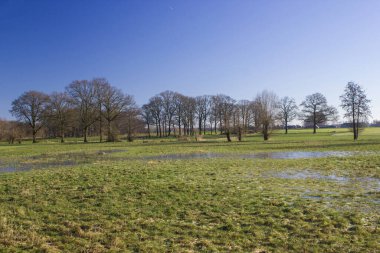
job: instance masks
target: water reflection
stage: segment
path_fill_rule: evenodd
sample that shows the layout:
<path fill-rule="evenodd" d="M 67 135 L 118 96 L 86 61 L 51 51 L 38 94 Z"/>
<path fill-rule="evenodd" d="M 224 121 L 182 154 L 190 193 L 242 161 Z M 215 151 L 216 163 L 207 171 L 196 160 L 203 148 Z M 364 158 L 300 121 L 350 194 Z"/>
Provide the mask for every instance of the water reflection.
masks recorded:
<path fill-rule="evenodd" d="M 344 157 L 353 155 L 353 152 L 343 151 L 323 151 L 317 152 L 295 151 L 289 152 L 265 152 L 245 154 L 234 154 L 212 153 L 200 153 L 178 154 L 170 154 L 154 156 L 146 156 L 142 159 L 159 160 L 175 160 L 194 159 L 217 158 L 228 158 L 263 159 L 293 159 L 312 158 L 335 157 Z"/>

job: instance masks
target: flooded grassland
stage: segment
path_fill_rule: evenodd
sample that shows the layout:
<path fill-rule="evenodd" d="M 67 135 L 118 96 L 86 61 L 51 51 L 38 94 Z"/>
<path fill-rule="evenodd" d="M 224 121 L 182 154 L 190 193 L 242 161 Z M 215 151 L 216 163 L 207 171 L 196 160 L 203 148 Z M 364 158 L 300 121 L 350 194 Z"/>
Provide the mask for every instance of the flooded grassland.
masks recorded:
<path fill-rule="evenodd" d="M 285 136 L 280 134 L 273 136 L 269 142 L 263 143 L 259 136 L 250 136 L 243 142 L 226 143 L 222 136 L 205 138 L 204 142 L 179 142 L 174 139 L 111 143 L 71 144 L 40 143 L 35 145 L 27 144 L 11 146 L 0 145 L 0 251 L 95 252 L 119 251 L 130 252 L 379 252 L 380 194 L 380 132 L 367 132 L 358 143 L 352 142 L 350 136 L 326 131 L 316 136 L 301 132 Z"/>

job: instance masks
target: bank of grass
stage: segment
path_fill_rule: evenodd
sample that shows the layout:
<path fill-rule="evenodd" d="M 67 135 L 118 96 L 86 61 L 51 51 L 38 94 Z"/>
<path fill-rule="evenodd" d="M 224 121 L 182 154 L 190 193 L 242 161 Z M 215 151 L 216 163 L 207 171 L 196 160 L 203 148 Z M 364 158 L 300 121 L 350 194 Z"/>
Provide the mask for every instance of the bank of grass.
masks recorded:
<path fill-rule="evenodd" d="M 338 129 L 322 129 L 316 136 L 304 130 L 293 130 L 286 136 L 279 132 L 274 134 L 270 141 L 264 143 L 259 135 L 247 136 L 243 142 L 227 143 L 222 136 L 205 137 L 203 142 L 179 142 L 173 138 L 142 141 L 113 143 L 73 143 L 59 144 L 49 139 L 33 145 L 28 143 L 12 146 L 0 145 L 0 166 L 30 166 L 36 169 L 30 171 L 0 174 L 0 251 L 93 252 L 117 251 L 128 252 L 379 252 L 379 212 L 380 146 L 380 130 L 367 128 L 357 143 L 352 141 L 346 130 Z M 370 155 L 289 160 L 224 158 L 212 159 L 177 160 L 135 159 L 139 157 L 164 154 L 208 152 L 241 153 L 290 150 L 315 151 L 337 150 L 346 151 L 372 151 Z M 281 173 L 298 173 L 306 170 L 313 171 L 322 175 L 344 178 L 344 181 L 313 178 L 285 178 Z M 75 161 L 74 165 L 62 166 L 59 162 Z M 115 150 L 109 154 L 105 150 Z"/>

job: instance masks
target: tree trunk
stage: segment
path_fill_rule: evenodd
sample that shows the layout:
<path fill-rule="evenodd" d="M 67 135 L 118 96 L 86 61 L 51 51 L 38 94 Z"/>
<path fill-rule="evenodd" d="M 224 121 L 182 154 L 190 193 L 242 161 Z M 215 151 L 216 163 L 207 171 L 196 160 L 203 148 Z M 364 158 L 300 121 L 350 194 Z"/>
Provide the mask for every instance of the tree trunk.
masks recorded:
<path fill-rule="evenodd" d="M 357 120 L 356 129 L 356 140 L 358 139 L 359 135 L 359 129 L 360 125 L 359 127 L 360 123 L 359 125 L 360 121 L 359 123 L 360 113 L 360 106 L 359 104 L 357 109 L 357 113 L 356 122 Z"/>
<path fill-rule="evenodd" d="M 228 129 L 226 132 L 227 141 L 230 142 L 231 142 L 230 132 Z"/>
<path fill-rule="evenodd" d="M 84 139 L 84 143 L 87 143 L 88 142 L 87 137 L 87 131 L 88 127 L 85 127 L 83 130 Z"/>
<path fill-rule="evenodd" d="M 61 135 L 60 133 L 61 137 L 61 143 L 64 143 L 64 131 L 62 127 L 61 128 Z"/>
<path fill-rule="evenodd" d="M 269 131 L 269 126 L 265 124 L 263 126 L 263 135 L 264 141 L 267 141 L 269 138 L 269 134 L 268 129 Z"/>
<path fill-rule="evenodd" d="M 101 108 L 101 104 L 99 104 L 99 139 L 100 143 L 101 143 L 103 139 L 102 136 L 102 119 Z"/>
<path fill-rule="evenodd" d="M 286 118 L 285 121 L 285 134 L 288 134 L 288 123 Z"/>
<path fill-rule="evenodd" d="M 157 119 L 155 120 L 156 122 L 156 135 L 158 138 L 159 134 L 159 128 Z"/>
<path fill-rule="evenodd" d="M 148 121 L 147 125 L 148 129 L 148 136 L 150 139 L 151 135 L 150 130 L 150 125 Z"/>
<path fill-rule="evenodd" d="M 169 120 L 168 123 L 168 136 L 172 135 L 171 134 L 171 120 Z"/>
<path fill-rule="evenodd" d="M 107 123 L 107 142 L 111 142 L 115 140 L 114 139 L 112 135 L 111 126 L 111 121 L 108 120 Z"/>
<path fill-rule="evenodd" d="M 316 118 L 316 111 L 314 108 L 313 119 L 313 134 L 316 134 L 316 125 L 317 127 Z"/>
<path fill-rule="evenodd" d="M 359 136 L 359 120 L 357 116 L 356 130 L 356 139 L 354 140 L 357 140 Z"/>
<path fill-rule="evenodd" d="M 181 136 L 181 118 L 179 115 L 178 120 L 178 133 L 179 131 L 178 135 Z"/>
<path fill-rule="evenodd" d="M 198 132 L 200 136 L 202 133 L 202 121 L 200 118 L 198 121 Z"/>
<path fill-rule="evenodd" d="M 33 133 L 33 141 L 31 142 L 36 143 L 37 143 L 36 136 L 36 132 L 34 129 L 32 135 Z"/>
<path fill-rule="evenodd" d="M 192 120 L 190 123 L 190 133 L 192 137 L 194 134 L 194 123 Z"/>
<path fill-rule="evenodd" d="M 354 137 L 354 140 L 357 140 L 357 134 L 356 125 L 355 114 L 354 105 L 352 109 L 352 113 L 353 111 L 352 116 L 352 125 Z"/>
<path fill-rule="evenodd" d="M 131 121 L 129 118 L 128 125 L 127 140 L 128 142 L 132 142 L 133 141 L 132 130 L 131 125 Z"/>
<path fill-rule="evenodd" d="M 203 132 L 205 136 L 206 134 L 206 118 L 204 118 L 203 123 Z"/>
<path fill-rule="evenodd" d="M 162 137 L 162 131 L 161 126 L 161 122 L 162 121 L 158 120 L 159 130 L 159 137 Z"/>

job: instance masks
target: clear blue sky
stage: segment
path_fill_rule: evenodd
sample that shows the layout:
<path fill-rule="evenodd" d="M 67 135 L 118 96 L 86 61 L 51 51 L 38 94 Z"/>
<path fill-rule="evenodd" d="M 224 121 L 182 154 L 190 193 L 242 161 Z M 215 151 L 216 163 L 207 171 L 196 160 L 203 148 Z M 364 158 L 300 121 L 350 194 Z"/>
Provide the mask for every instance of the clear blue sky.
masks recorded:
<path fill-rule="evenodd" d="M 0 117 L 11 118 L 9 111 L 11 102 L 23 92 L 31 89 L 45 92 L 60 91 L 73 80 L 105 77 L 114 85 L 135 96 L 137 102 L 141 105 L 154 95 L 165 90 L 175 90 L 187 95 L 194 95 L 225 93 L 236 99 L 252 99 L 256 94 L 264 89 L 272 90 L 280 96 L 293 96 L 299 104 L 306 95 L 318 92 L 325 94 L 330 104 L 337 106 L 345 85 L 349 81 L 355 81 L 363 86 L 372 100 L 373 119 L 380 119 L 380 0 L 319 0 L 252 0 L 248 1 L 230 0 L 199 1 L 175 0 L 129 1 L 125 0 L 84 1 L 0 0 Z"/>

